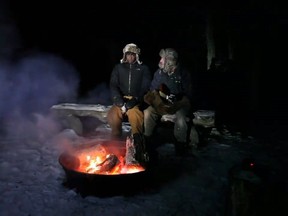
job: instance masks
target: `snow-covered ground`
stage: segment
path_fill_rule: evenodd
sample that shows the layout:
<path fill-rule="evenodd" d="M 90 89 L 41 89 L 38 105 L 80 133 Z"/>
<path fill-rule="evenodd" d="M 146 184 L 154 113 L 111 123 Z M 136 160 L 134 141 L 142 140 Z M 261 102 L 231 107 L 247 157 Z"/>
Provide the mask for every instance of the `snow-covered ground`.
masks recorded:
<path fill-rule="evenodd" d="M 180 158 L 174 156 L 173 145 L 168 143 L 159 147 L 160 161 L 153 173 L 155 184 L 150 187 L 131 196 L 119 195 L 104 197 L 100 197 L 93 195 L 83 196 L 74 188 L 68 188 L 63 185 L 66 178 L 65 173 L 58 161 L 59 155 L 70 145 L 77 145 L 87 142 L 87 138 L 77 136 L 73 130 L 66 129 L 46 139 L 31 137 L 7 137 L 0 139 L 0 167 L 1 171 L 0 182 L 0 216 L 50 216 L 71 215 L 75 216 L 84 215 L 198 215 L 225 215 L 227 197 L 229 188 L 228 171 L 235 163 L 239 163 L 244 157 L 250 157 L 257 144 L 253 138 L 245 140 L 236 135 L 227 135 L 221 142 L 211 138 L 208 144 L 196 153 L 194 157 Z M 272 162 L 266 154 L 259 154 L 259 159 L 268 164 Z M 108 187 L 103 181 L 103 186 Z"/>

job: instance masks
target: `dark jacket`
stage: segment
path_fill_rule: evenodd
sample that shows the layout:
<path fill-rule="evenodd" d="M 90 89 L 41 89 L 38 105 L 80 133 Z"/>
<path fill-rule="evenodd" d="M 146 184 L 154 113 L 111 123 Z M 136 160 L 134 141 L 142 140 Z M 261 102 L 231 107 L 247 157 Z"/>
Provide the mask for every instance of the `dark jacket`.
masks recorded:
<path fill-rule="evenodd" d="M 170 90 L 171 94 L 178 95 L 183 95 L 187 96 L 191 101 L 192 97 L 192 89 L 191 85 L 192 85 L 191 81 L 191 77 L 188 71 L 185 69 L 178 66 L 175 72 L 169 76 L 166 72 L 165 74 L 161 69 L 158 69 L 154 74 L 154 76 L 150 86 L 150 90 L 155 90 L 159 89 L 160 84 L 166 84 L 166 85 Z"/>
<path fill-rule="evenodd" d="M 112 99 L 114 104 L 124 103 L 123 96 L 131 96 L 135 97 L 142 102 L 144 94 L 149 90 L 149 88 L 151 81 L 151 73 L 149 69 L 146 65 L 140 64 L 136 63 L 132 64 L 126 63 L 119 63 L 113 68 L 110 80 L 110 88 Z"/>

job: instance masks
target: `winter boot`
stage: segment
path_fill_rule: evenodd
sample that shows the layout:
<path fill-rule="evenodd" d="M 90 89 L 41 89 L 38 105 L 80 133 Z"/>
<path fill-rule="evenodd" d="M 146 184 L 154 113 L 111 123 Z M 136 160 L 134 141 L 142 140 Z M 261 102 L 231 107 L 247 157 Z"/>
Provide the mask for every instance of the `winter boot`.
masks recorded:
<path fill-rule="evenodd" d="M 140 164 L 145 165 L 149 160 L 148 152 L 147 152 L 145 140 L 144 135 L 143 135 L 139 133 L 134 133 L 133 136 L 134 144 L 136 152 L 135 158 Z"/>
<path fill-rule="evenodd" d="M 145 141 L 147 152 L 148 152 L 149 160 L 148 166 L 153 166 L 157 164 L 158 164 L 158 153 L 155 146 L 153 145 L 152 138 L 151 136 L 145 136 Z"/>

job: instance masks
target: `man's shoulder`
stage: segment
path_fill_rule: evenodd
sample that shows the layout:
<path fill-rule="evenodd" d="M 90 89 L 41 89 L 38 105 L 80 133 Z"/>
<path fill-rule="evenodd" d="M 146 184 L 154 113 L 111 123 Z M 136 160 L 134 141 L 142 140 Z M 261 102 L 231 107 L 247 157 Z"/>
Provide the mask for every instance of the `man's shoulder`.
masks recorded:
<path fill-rule="evenodd" d="M 162 70 L 158 68 L 154 73 L 155 74 L 162 74 Z"/>
<path fill-rule="evenodd" d="M 147 65 L 143 63 L 138 65 L 141 67 L 144 68 L 149 68 L 148 65 Z"/>
<path fill-rule="evenodd" d="M 139 64 L 139 66 L 141 69 L 142 70 L 148 72 L 150 72 L 150 69 L 148 65 L 141 63 L 143 64 Z"/>
<path fill-rule="evenodd" d="M 118 68 L 123 66 L 123 64 L 121 63 L 116 63 L 114 66 L 114 68 Z"/>

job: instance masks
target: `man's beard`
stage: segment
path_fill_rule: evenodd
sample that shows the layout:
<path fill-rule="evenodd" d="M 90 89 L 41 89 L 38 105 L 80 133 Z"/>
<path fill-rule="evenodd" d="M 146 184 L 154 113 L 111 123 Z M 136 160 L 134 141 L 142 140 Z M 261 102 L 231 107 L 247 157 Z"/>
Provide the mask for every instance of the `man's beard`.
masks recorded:
<path fill-rule="evenodd" d="M 158 66 L 162 71 L 164 68 L 164 64 L 160 63 L 159 62 Z M 166 73 L 166 72 L 165 71 L 165 73 Z"/>

